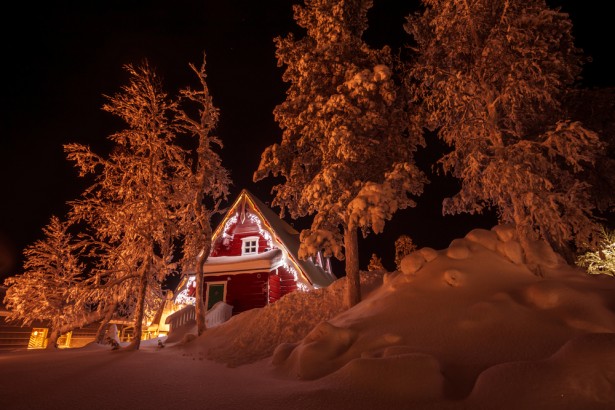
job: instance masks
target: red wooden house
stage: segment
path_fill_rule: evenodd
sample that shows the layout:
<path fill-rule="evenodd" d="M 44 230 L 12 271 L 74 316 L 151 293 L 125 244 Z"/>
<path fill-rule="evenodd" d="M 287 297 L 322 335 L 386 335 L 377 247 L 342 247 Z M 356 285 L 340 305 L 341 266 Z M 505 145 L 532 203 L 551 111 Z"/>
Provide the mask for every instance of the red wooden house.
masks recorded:
<path fill-rule="evenodd" d="M 234 314 L 273 303 L 285 295 L 296 290 L 308 291 L 316 288 L 325 287 L 332 283 L 336 278 L 332 272 L 329 259 L 318 255 L 312 260 L 301 261 L 297 256 L 299 245 L 299 233 L 291 226 L 280 218 L 276 213 L 246 190 L 243 190 L 214 232 L 212 239 L 212 250 L 204 267 L 205 294 L 205 303 L 208 310 L 221 300 L 232 306 Z M 184 274 L 175 293 L 175 303 L 179 305 L 189 305 L 194 303 L 195 283 L 193 271 Z M 169 317 L 168 322 L 173 324 L 173 317 Z M 176 312 L 174 316 L 179 316 L 181 312 Z"/>

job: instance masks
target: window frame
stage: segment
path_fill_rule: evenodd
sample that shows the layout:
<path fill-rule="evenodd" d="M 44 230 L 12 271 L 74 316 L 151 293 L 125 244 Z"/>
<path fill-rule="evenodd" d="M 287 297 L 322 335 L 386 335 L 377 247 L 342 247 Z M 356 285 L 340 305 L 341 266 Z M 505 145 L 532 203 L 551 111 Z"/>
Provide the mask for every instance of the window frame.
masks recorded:
<path fill-rule="evenodd" d="M 242 242 L 241 255 L 253 255 L 258 254 L 259 248 L 259 243 L 260 237 L 258 236 L 250 236 L 242 238 Z M 251 244 L 254 242 L 254 245 Z"/>

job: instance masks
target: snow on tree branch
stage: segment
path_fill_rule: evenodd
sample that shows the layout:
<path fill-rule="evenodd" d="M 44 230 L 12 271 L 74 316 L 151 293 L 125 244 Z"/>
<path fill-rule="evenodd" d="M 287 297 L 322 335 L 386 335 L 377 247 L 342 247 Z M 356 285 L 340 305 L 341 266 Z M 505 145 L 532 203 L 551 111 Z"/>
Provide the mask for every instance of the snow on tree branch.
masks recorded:
<path fill-rule="evenodd" d="M 584 182 L 583 174 L 591 169 L 603 147 L 597 135 L 578 122 L 567 119 L 562 110 L 563 96 L 578 77 L 581 69 L 581 51 L 575 47 L 571 31 L 572 25 L 567 15 L 548 8 L 544 0 L 479 0 L 470 2 L 463 0 L 424 0 L 425 10 L 421 14 L 409 17 L 405 28 L 417 40 L 416 61 L 410 69 L 407 84 L 409 90 L 422 105 L 425 126 L 438 132 L 439 137 L 454 148 L 439 161 L 445 171 L 462 181 L 461 192 L 444 202 L 444 213 L 481 212 L 486 208 L 496 207 L 502 222 L 515 224 L 522 238 L 543 237 L 559 250 L 565 250 L 572 240 L 578 246 L 595 236 L 597 225 L 592 216 L 593 205 L 590 196 L 590 186 Z"/>

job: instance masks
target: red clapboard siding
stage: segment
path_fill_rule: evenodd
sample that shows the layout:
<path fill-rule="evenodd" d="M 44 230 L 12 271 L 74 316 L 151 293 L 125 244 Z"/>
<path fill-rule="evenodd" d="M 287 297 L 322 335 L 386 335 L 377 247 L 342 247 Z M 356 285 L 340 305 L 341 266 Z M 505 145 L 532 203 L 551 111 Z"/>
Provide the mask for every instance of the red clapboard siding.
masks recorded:
<path fill-rule="evenodd" d="M 259 236 L 258 253 L 264 252 L 267 247 L 267 241 L 261 236 L 253 233 L 249 234 L 236 235 L 230 243 L 228 247 L 225 247 L 221 242 L 212 252 L 212 256 L 241 256 L 242 252 L 243 238 L 251 236 Z"/>
<path fill-rule="evenodd" d="M 273 303 L 277 301 L 282 295 L 280 280 L 279 276 L 272 272 L 269 276 L 269 303 Z"/>
<path fill-rule="evenodd" d="M 260 272 L 258 273 L 252 273 L 229 275 L 205 276 L 205 282 L 216 282 L 227 281 L 226 296 L 225 302 L 233 306 L 233 315 L 251 309 L 265 306 L 268 302 L 267 293 L 267 284 L 269 272 Z M 208 290 L 204 289 L 205 293 Z"/>
<path fill-rule="evenodd" d="M 293 275 L 289 272 L 283 266 L 278 269 L 278 275 L 280 278 L 280 297 L 289 293 L 296 290 L 297 286 Z"/>

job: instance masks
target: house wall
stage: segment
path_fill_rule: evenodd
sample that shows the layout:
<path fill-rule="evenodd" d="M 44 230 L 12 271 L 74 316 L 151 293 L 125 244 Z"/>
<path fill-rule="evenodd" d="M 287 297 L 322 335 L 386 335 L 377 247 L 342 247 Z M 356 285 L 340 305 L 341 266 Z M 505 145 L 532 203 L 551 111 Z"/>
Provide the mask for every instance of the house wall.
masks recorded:
<path fill-rule="evenodd" d="M 21 327 L 13 323 L 7 323 L 4 317 L 0 316 L 0 351 L 4 350 L 23 349 L 27 348 L 34 328 L 45 328 L 49 329 L 49 324 L 41 321 L 35 321 L 32 325 Z M 75 348 L 84 346 L 93 341 L 100 323 L 95 323 L 84 327 L 73 330 L 70 336 L 70 340 L 67 347 Z M 57 341 L 59 345 L 64 346 L 66 334 Z"/>
<path fill-rule="evenodd" d="M 205 278 L 205 285 L 210 282 L 226 282 L 226 298 L 225 302 L 233 307 L 233 315 L 251 309 L 265 306 L 268 301 L 267 297 L 268 281 L 269 272 L 264 272 L 259 272 L 231 275 L 207 275 Z M 204 288 L 204 294 L 207 295 L 207 288 Z"/>
<path fill-rule="evenodd" d="M 279 267 L 274 271 L 270 273 L 269 278 L 269 303 L 273 303 L 278 300 L 283 296 L 297 289 L 297 285 L 295 281 L 294 277 L 288 270 L 283 267 Z"/>
<path fill-rule="evenodd" d="M 232 236 L 232 239 L 227 237 L 226 239 L 221 236 L 217 239 L 213 245 L 211 256 L 238 256 L 242 255 L 242 247 L 243 243 L 242 239 L 251 236 L 259 236 L 258 250 L 258 254 L 270 250 L 268 247 L 267 239 L 260 234 L 258 225 L 249 218 L 246 217 L 243 222 L 239 221 L 229 226 L 226 233 Z"/>
<path fill-rule="evenodd" d="M 267 250 L 268 245 L 266 240 L 260 235 L 256 231 L 251 233 L 246 233 L 238 234 L 234 235 L 233 240 L 227 245 L 220 243 L 210 255 L 215 257 L 220 256 L 241 256 L 242 252 L 243 238 L 253 236 L 259 236 L 258 253 L 261 253 Z"/>
<path fill-rule="evenodd" d="M 27 349 L 33 327 L 47 327 L 47 325 L 41 322 L 35 322 L 32 326 L 22 327 L 13 323 L 7 323 L 5 317 L 0 316 L 0 351 L 5 350 L 9 350 L 22 348 Z"/>
<path fill-rule="evenodd" d="M 226 297 L 225 302 L 233 307 L 233 314 L 235 314 L 255 308 L 263 307 L 269 303 L 274 303 L 283 296 L 297 290 L 297 285 L 292 274 L 283 267 L 280 267 L 275 270 L 270 272 L 259 272 L 230 275 L 206 275 L 204 279 L 205 284 L 204 295 L 207 295 L 207 284 L 212 282 L 217 283 L 222 282 L 226 282 Z"/>

